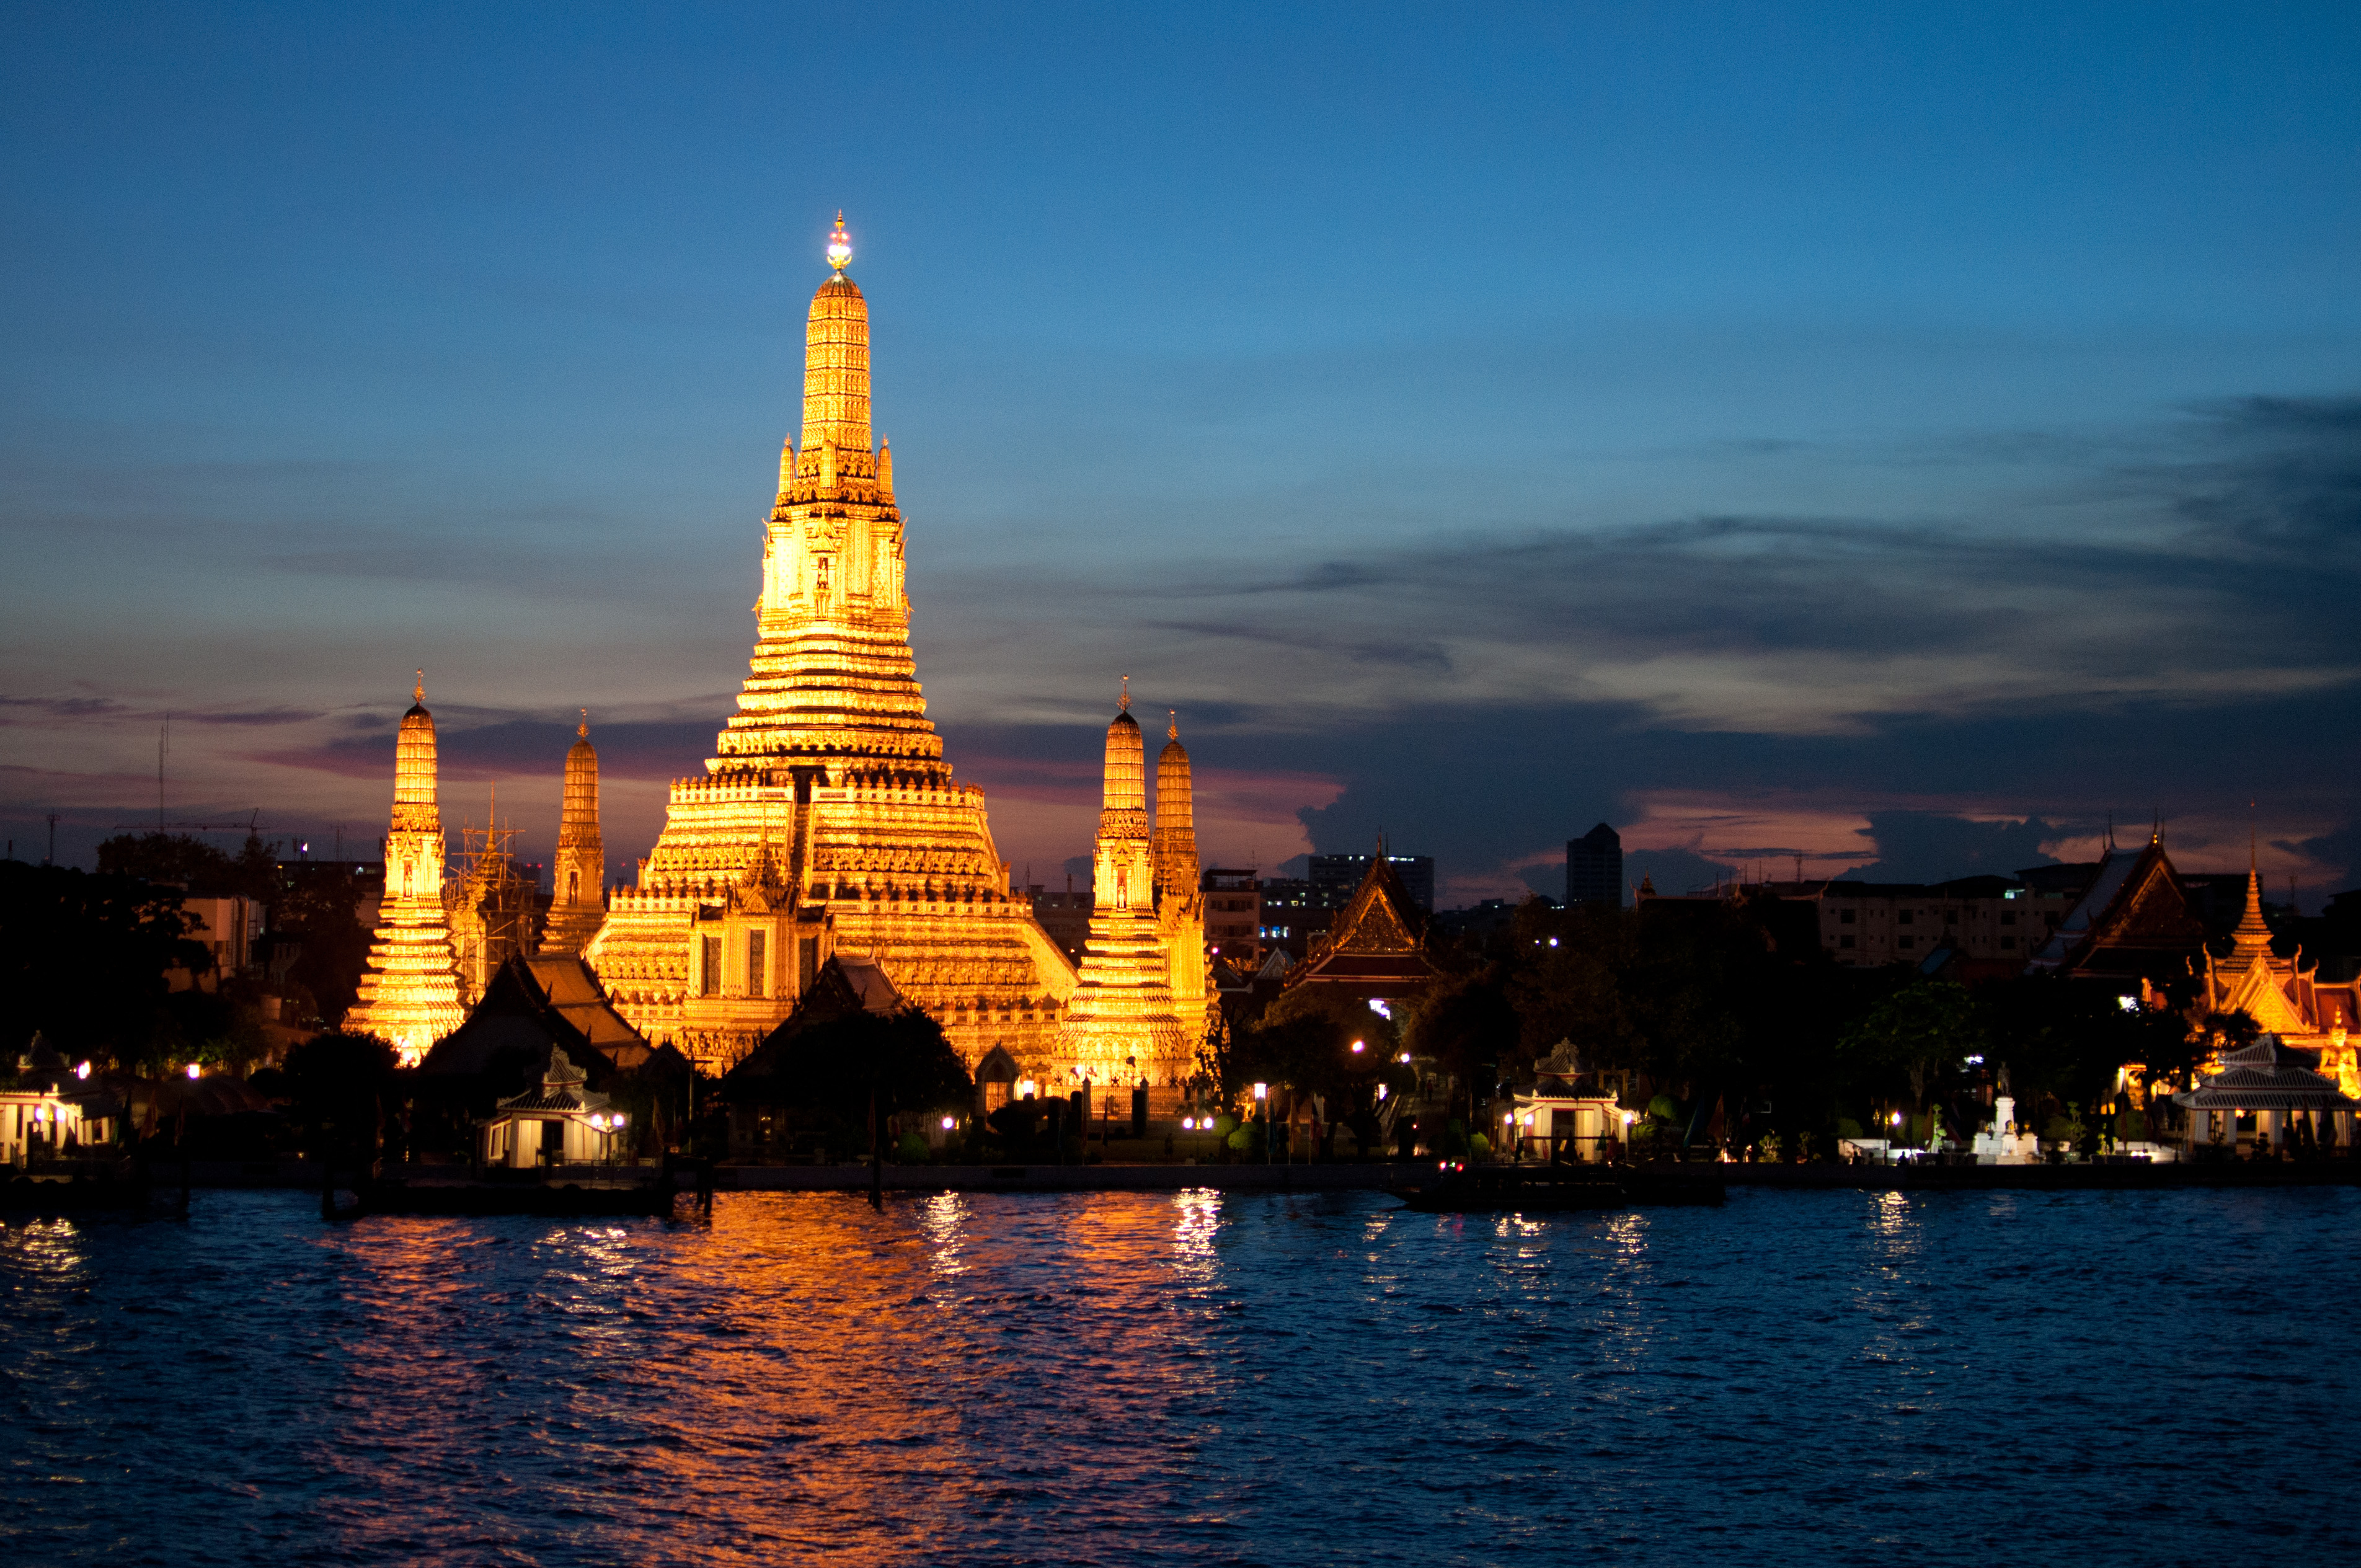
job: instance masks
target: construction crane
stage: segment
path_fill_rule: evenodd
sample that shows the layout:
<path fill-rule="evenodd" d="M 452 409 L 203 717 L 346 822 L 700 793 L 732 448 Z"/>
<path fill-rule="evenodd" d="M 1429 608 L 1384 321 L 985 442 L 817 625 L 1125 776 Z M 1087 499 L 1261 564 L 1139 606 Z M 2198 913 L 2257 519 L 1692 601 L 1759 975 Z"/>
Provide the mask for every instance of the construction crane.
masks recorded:
<path fill-rule="evenodd" d="M 282 830 L 275 826 L 267 829 L 258 827 L 258 806 L 251 812 L 247 820 L 243 822 L 156 822 L 121 823 L 114 825 L 116 830 L 135 829 L 153 831 L 241 831 L 252 836 Z"/>

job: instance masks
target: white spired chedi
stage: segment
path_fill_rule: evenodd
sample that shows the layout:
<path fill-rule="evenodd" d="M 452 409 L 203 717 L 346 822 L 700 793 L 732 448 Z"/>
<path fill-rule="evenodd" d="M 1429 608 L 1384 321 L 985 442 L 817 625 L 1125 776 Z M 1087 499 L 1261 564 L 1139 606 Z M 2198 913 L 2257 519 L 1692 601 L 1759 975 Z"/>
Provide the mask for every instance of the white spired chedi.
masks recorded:
<path fill-rule="evenodd" d="M 852 251 L 840 215 L 827 253 L 833 269 L 808 309 L 801 436 L 782 447 L 776 499 L 764 527 L 757 632 L 747 679 L 701 775 L 672 782 L 664 829 L 631 885 L 612 890 L 604 924 L 583 951 L 617 1009 L 652 1039 L 670 1040 L 708 1071 L 730 1067 L 785 1016 L 832 952 L 874 959 L 901 994 L 938 1017 L 971 1068 L 998 1047 L 1032 1075 L 1048 1078 L 1074 970 L 1016 894 L 992 839 L 982 790 L 956 780 L 926 710 L 910 645 L 904 521 L 895 503 L 891 447 L 872 442 L 868 313 L 862 292 L 845 273 Z"/>

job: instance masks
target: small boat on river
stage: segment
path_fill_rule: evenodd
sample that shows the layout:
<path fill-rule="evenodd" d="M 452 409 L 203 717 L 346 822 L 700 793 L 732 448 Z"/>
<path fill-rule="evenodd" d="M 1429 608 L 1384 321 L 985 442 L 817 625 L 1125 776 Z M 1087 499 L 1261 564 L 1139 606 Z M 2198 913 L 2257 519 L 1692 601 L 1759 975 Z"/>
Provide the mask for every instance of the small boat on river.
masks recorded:
<path fill-rule="evenodd" d="M 1394 1189 L 1394 1194 L 1413 1209 L 1432 1212 L 1596 1212 L 1657 1205 L 1720 1205 L 1725 1200 L 1726 1179 L 1718 1165 L 1653 1162 L 1644 1165 L 1571 1164 L 1532 1166 L 1500 1165 L 1466 1166 L 1453 1162 L 1439 1166 L 1434 1178 L 1420 1187 Z"/>

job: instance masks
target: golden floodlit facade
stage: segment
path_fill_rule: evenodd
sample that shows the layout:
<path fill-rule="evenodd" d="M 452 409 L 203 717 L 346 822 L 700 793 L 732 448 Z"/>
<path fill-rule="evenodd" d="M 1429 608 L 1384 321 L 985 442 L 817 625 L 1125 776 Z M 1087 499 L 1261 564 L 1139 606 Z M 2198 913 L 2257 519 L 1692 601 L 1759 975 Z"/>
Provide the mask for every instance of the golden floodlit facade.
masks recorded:
<path fill-rule="evenodd" d="M 955 780 L 926 709 L 909 641 L 904 523 L 895 503 L 891 447 L 872 443 L 868 316 L 862 293 L 843 270 L 851 252 L 840 218 L 829 252 L 833 269 L 808 310 L 802 434 L 782 449 L 778 493 L 765 530 L 758 627 L 749 674 L 702 776 L 674 781 L 663 831 L 631 886 L 613 889 L 603 925 L 583 951 L 620 1012 L 652 1038 L 668 1039 L 709 1071 L 730 1067 L 784 1018 L 834 951 L 875 959 L 899 992 L 938 1017 L 971 1067 L 996 1047 L 1045 1078 L 1075 970 L 1013 891 L 992 839 L 982 790 Z"/>
<path fill-rule="evenodd" d="M 444 894 L 445 849 L 437 800 L 437 745 L 431 712 L 424 707 L 423 671 L 398 734 L 395 794 L 385 852 L 386 888 L 378 927 L 355 1003 L 343 1023 L 347 1030 L 373 1034 L 393 1045 L 401 1066 L 415 1066 L 437 1038 L 457 1027 L 464 1018 Z"/>
<path fill-rule="evenodd" d="M 1127 681 L 1122 707 L 1106 731 L 1103 781 L 1103 806 L 1094 848 L 1093 881 L 1093 908 L 1079 976 L 1060 1036 L 1059 1054 L 1069 1076 L 1095 1084 L 1177 1086 L 1193 1072 L 1197 1030 L 1183 1026 L 1173 992 L 1174 958 L 1157 907 L 1169 866 L 1159 864 L 1159 850 L 1170 853 L 1173 844 L 1151 837 L 1146 796 L 1144 740 L 1129 712 Z M 1193 828 L 1187 843 L 1193 882 Z M 1159 792 L 1159 815 L 1171 809 Z M 1159 767 L 1159 784 L 1170 776 L 1169 768 Z"/>
<path fill-rule="evenodd" d="M 599 827 L 598 757 L 588 737 L 586 709 L 565 762 L 560 826 L 552 863 L 552 901 L 540 947 L 542 953 L 578 953 L 598 931 L 605 916 L 603 843 Z"/>

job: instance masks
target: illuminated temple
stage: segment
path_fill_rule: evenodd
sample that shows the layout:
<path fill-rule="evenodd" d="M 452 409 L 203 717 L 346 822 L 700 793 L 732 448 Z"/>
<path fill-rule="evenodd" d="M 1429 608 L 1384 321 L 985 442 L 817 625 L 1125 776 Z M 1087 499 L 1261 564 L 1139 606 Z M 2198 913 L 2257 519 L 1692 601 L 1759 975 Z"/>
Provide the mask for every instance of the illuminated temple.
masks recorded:
<path fill-rule="evenodd" d="M 437 802 L 436 737 L 431 712 L 423 706 L 423 671 L 398 734 L 395 795 L 385 851 L 386 891 L 366 970 L 359 981 L 357 1004 L 346 1013 L 344 1028 L 375 1035 L 394 1045 L 401 1066 L 415 1066 L 436 1039 L 458 1026 L 463 1018 L 455 956 L 444 894 L 445 848 Z"/>
<path fill-rule="evenodd" d="M 565 763 L 560 827 L 552 863 L 552 901 L 540 947 L 544 953 L 577 953 L 596 935 L 605 916 L 603 844 L 599 827 L 598 758 L 588 738 L 586 709 Z"/>
<path fill-rule="evenodd" d="M 801 439 L 783 448 L 776 500 L 766 524 L 756 641 L 748 676 L 703 775 L 673 782 L 664 829 L 631 885 L 611 892 L 604 923 L 583 951 L 619 1011 L 651 1038 L 667 1038 L 708 1070 L 728 1068 L 785 1018 L 831 953 L 867 956 L 882 964 L 898 992 L 936 1016 L 971 1066 L 996 1047 L 1046 1079 L 1075 971 L 1013 891 L 990 834 L 982 790 L 956 780 L 927 714 L 909 641 L 904 524 L 895 503 L 891 448 L 873 444 L 866 301 L 844 269 L 851 253 L 840 219 L 828 253 L 834 269 L 808 310 Z"/>
<path fill-rule="evenodd" d="M 2259 872 L 2250 867 L 2245 909 L 2225 957 L 2205 952 L 2194 1018 L 2244 1013 L 2266 1034 L 2277 1036 L 2281 1045 L 2317 1053 L 2320 1071 L 2347 1094 L 2361 1099 L 2361 1060 L 2356 1060 L 2356 1030 L 2361 1027 L 2361 981 L 2328 982 L 2318 978 L 2317 965 L 2304 966 L 2301 949 L 2285 959 L 2272 953 L 2272 934 L 2264 918 Z"/>
<path fill-rule="evenodd" d="M 1058 1056 L 1072 1077 L 1099 1084 L 1176 1086 L 1191 1074 L 1202 1022 L 1202 899 L 1198 894 L 1188 760 L 1174 730 L 1159 764 L 1157 833 L 1151 837 L 1146 797 L 1144 740 L 1130 714 L 1127 681 L 1121 708 L 1107 729 L 1103 775 L 1103 807 L 1094 846 L 1092 915 L 1079 979 L 1060 1036 Z M 1197 1016 L 1184 1025 L 1176 992 L 1184 968 L 1195 981 Z M 1198 931 L 1185 964 L 1174 927 L 1184 927 L 1189 910 L 1194 910 Z"/>

